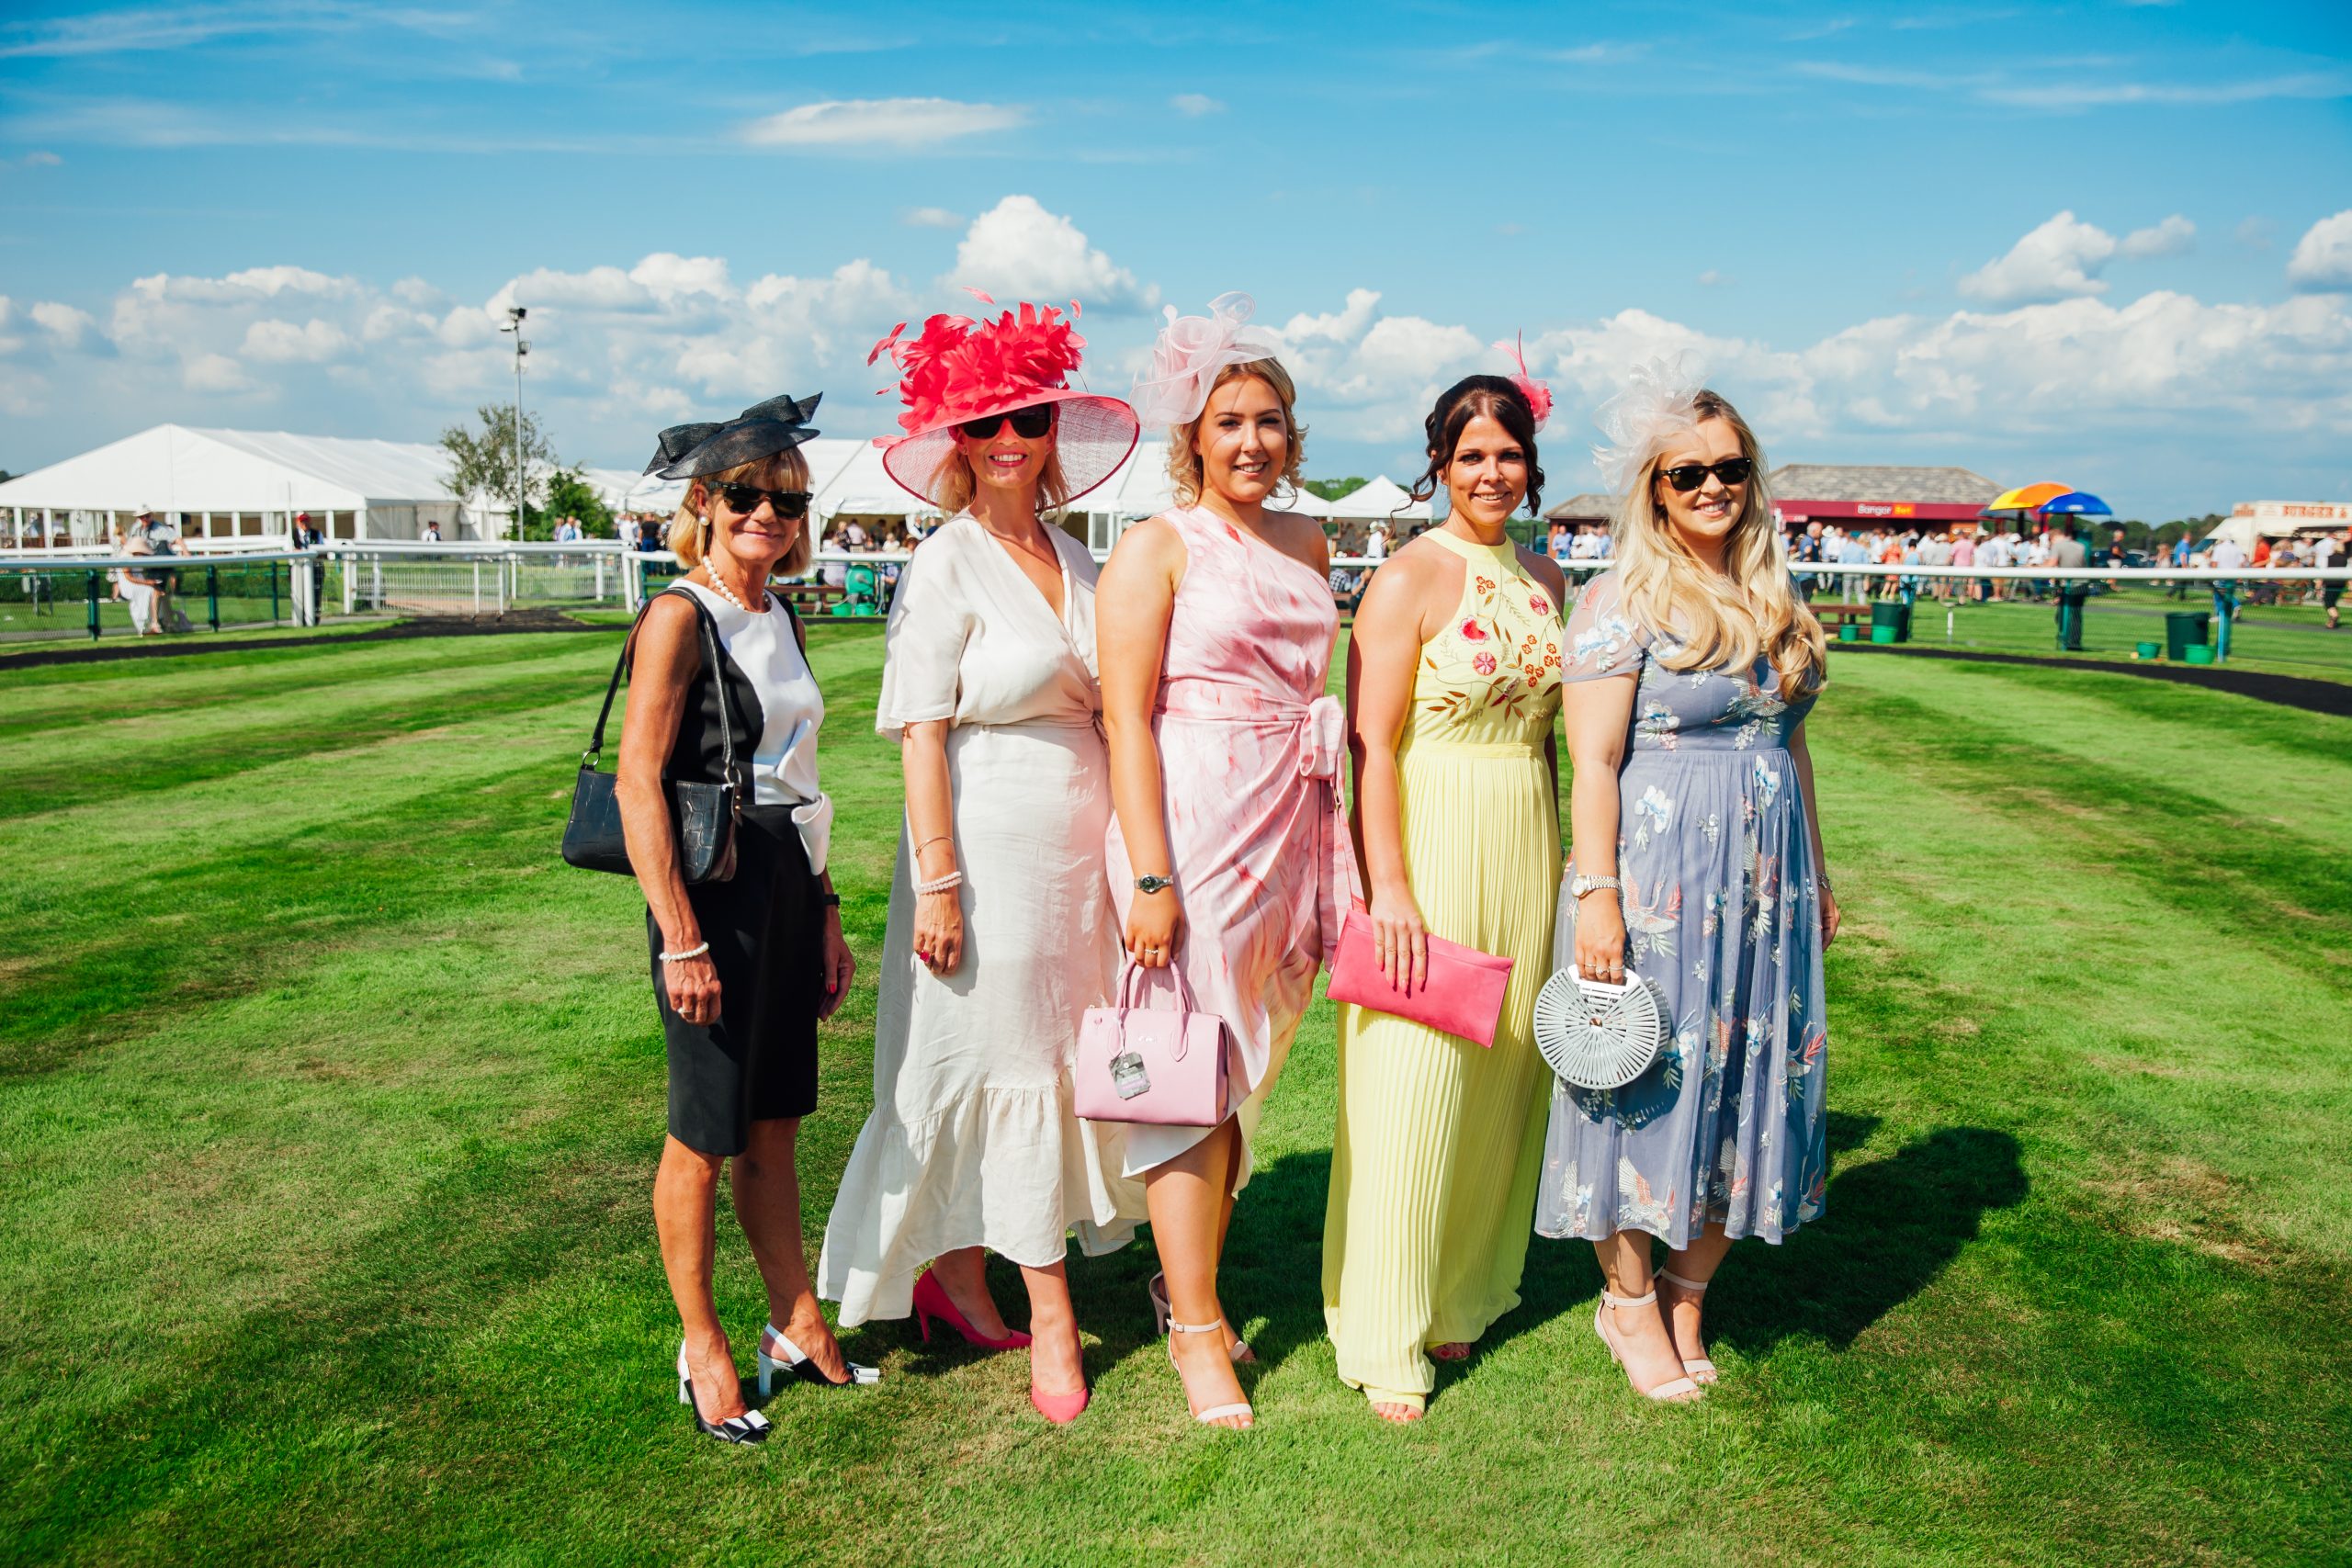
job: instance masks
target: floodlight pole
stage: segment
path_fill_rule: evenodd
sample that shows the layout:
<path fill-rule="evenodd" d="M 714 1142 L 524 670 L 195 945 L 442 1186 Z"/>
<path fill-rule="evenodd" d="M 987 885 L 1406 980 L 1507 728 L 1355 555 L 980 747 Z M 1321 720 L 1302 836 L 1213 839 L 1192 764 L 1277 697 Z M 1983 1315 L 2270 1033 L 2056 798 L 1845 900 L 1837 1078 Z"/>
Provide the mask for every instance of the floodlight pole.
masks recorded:
<path fill-rule="evenodd" d="M 516 508 L 514 528 L 514 537 L 519 540 L 525 537 L 526 489 L 522 417 L 522 386 L 524 361 L 530 346 L 521 334 L 522 323 L 527 315 L 527 308 L 510 306 L 507 310 L 508 324 L 500 330 L 514 334 L 514 360 L 515 391 L 514 409 L 514 435 L 516 464 Z"/>

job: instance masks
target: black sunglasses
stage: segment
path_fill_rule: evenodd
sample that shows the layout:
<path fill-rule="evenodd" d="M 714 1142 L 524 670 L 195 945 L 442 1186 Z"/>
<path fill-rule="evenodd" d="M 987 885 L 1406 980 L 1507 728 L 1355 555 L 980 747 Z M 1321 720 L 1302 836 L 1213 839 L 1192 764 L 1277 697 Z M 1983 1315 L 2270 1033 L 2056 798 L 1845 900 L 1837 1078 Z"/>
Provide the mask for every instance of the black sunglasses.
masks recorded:
<path fill-rule="evenodd" d="M 718 492 L 732 512 L 747 516 L 753 513 L 763 500 L 769 503 L 775 517 L 785 520 L 805 518 L 813 492 L 803 491 L 771 491 L 746 484 L 727 483 L 718 486 Z"/>
<path fill-rule="evenodd" d="M 1053 404 L 1040 404 L 963 423 L 959 427 L 963 434 L 974 440 L 987 440 L 996 435 L 1002 423 L 1009 420 L 1015 434 L 1025 439 L 1035 439 L 1047 434 L 1054 425 L 1055 411 Z"/>
<path fill-rule="evenodd" d="M 1690 492 L 1700 488 L 1711 472 L 1727 488 L 1745 484 L 1752 476 L 1753 467 L 1751 459 L 1743 456 L 1711 465 L 1683 465 L 1661 469 L 1660 473 L 1678 492 Z"/>

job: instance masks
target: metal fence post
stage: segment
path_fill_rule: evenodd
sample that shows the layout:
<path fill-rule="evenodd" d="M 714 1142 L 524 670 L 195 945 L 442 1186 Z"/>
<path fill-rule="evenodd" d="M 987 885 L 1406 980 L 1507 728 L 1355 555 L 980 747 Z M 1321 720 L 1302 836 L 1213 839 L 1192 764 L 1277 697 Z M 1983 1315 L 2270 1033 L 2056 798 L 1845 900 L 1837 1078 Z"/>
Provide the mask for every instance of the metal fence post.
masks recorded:
<path fill-rule="evenodd" d="M 220 629 L 217 565 L 208 564 L 206 568 L 206 589 L 208 601 L 209 625 L 210 630 L 217 632 Z"/>
<path fill-rule="evenodd" d="M 355 611 L 356 600 L 356 558 L 347 553 L 339 558 L 342 578 L 344 613 L 347 615 Z"/>
<path fill-rule="evenodd" d="M 87 573 L 86 592 L 88 610 L 88 631 L 90 638 L 95 641 L 100 637 L 100 619 L 99 594 L 100 574 L 94 570 Z"/>
<path fill-rule="evenodd" d="M 478 557 L 472 562 L 472 614 L 474 618 L 479 619 L 481 608 L 481 562 Z"/>
<path fill-rule="evenodd" d="M 279 621 L 279 598 L 277 581 L 277 564 L 274 561 L 267 564 L 270 592 L 271 611 L 270 624 L 275 626 Z"/>
<path fill-rule="evenodd" d="M 382 580 L 382 558 L 379 556 L 370 558 L 370 595 L 371 608 L 379 613 L 384 607 L 384 596 Z"/>

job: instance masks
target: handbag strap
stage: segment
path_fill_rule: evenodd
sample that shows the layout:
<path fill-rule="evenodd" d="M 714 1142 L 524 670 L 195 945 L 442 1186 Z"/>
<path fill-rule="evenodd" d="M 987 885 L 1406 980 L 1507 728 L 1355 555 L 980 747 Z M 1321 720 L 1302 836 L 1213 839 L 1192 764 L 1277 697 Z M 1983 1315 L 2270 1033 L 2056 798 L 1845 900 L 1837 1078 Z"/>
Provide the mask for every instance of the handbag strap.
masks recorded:
<path fill-rule="evenodd" d="M 1119 1010 L 1123 1012 L 1136 1005 L 1130 998 L 1131 989 L 1138 993 L 1148 972 L 1130 957 L 1124 967 L 1117 993 Z M 1194 1010 L 1193 998 L 1182 966 L 1171 959 L 1167 966 L 1174 984 L 1180 1019 L 1187 1018 Z"/>
<path fill-rule="evenodd" d="M 731 699 L 727 689 L 724 668 L 719 660 L 714 621 L 707 609 L 692 591 L 673 586 L 649 597 L 633 622 L 616 662 L 586 751 L 582 755 L 582 766 L 594 768 L 599 761 L 609 715 L 624 671 L 632 666 L 635 638 L 654 601 L 665 596 L 682 595 L 695 612 L 705 649 L 707 667 L 718 691 L 723 766 L 727 784 L 733 784 L 735 778 Z"/>

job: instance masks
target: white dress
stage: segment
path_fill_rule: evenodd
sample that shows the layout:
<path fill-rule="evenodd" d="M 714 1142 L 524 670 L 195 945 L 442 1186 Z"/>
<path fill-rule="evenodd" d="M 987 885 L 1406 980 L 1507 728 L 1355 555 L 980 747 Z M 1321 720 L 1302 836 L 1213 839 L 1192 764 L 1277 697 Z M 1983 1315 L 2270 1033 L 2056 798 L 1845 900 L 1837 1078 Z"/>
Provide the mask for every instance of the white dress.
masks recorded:
<path fill-rule="evenodd" d="M 846 1165 L 818 1269 L 820 1294 L 839 1302 L 842 1325 L 909 1315 L 914 1278 L 939 1253 L 981 1245 L 1031 1268 L 1060 1263 L 1072 1228 L 1090 1255 L 1124 1246 L 1143 1211 L 1140 1185 L 1122 1176 L 1124 1129 L 1076 1118 L 1070 1071 L 1084 1009 L 1109 998 L 1123 952 L 1103 865 L 1111 802 L 1095 663 L 1094 561 L 1074 539 L 1048 528 L 1064 572 L 1059 616 L 1001 545 L 968 513 L 951 520 L 923 542 L 905 568 L 891 607 L 876 728 L 898 739 L 910 723 L 951 720 L 946 749 L 967 945 L 956 971 L 935 977 L 911 953 L 913 849 L 902 827 L 879 979 L 875 1044 L 875 1107 Z"/>

